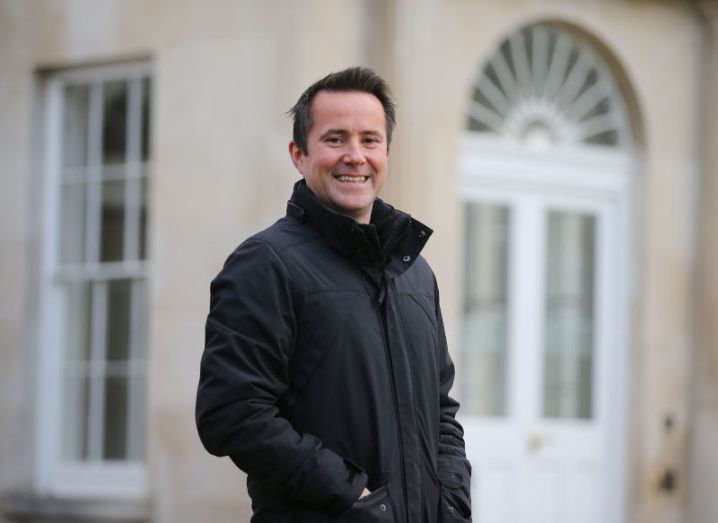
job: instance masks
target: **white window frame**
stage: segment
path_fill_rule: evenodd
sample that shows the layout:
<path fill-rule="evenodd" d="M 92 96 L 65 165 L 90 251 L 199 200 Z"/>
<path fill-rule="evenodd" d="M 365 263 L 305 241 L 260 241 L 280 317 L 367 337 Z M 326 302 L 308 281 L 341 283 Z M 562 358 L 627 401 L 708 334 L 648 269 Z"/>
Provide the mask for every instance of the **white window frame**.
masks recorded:
<path fill-rule="evenodd" d="M 40 320 L 39 329 L 39 356 L 37 396 L 35 488 L 39 493 L 67 497 L 146 498 L 148 490 L 147 467 L 143 461 L 90 461 L 62 462 L 61 449 L 64 348 L 57 335 L 63 330 L 57 311 L 62 307 L 59 284 L 60 187 L 61 181 L 62 106 L 62 91 L 67 83 L 93 83 L 114 80 L 129 80 L 128 106 L 130 113 L 139 111 L 137 105 L 142 103 L 137 95 L 136 86 L 145 77 L 152 78 L 150 63 L 141 62 L 69 70 L 52 74 L 44 85 L 44 152 L 43 179 L 44 194 L 42 239 Z M 64 272 L 65 278 L 78 271 L 87 276 L 97 275 L 108 281 L 118 277 L 130 278 L 134 286 L 139 278 L 147 282 L 147 260 L 133 260 L 72 267 Z M 149 161 L 143 164 L 126 162 L 125 168 L 127 177 L 140 176 L 141 169 L 148 170 Z M 139 204 L 139 193 L 132 193 L 134 184 L 126 184 L 127 207 Z M 141 400 L 129 390 L 128 403 Z M 140 146 L 130 140 L 127 144 L 128 152 Z M 138 244 L 133 239 L 125 237 L 124 245 Z M 126 236 L 138 227 L 125 227 Z M 137 306 L 131 305 L 131 314 L 136 314 Z"/>

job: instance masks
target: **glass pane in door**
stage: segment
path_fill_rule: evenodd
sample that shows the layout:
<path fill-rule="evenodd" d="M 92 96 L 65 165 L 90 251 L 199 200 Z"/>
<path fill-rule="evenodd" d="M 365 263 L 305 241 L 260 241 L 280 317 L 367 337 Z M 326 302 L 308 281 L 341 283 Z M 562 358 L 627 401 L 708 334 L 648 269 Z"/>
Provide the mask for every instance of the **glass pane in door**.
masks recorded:
<path fill-rule="evenodd" d="M 503 416 L 507 414 L 508 397 L 507 386 L 508 367 L 507 340 L 508 318 L 508 271 L 510 211 L 505 205 L 472 202 L 465 205 L 464 220 L 465 239 L 463 324 L 462 341 L 462 413 L 486 416 Z"/>
<path fill-rule="evenodd" d="M 592 418 L 595 314 L 594 309 L 595 255 L 596 221 L 593 215 L 581 213 L 557 211 L 550 211 L 547 217 L 547 240 L 545 312 L 543 409 L 545 418 Z"/>

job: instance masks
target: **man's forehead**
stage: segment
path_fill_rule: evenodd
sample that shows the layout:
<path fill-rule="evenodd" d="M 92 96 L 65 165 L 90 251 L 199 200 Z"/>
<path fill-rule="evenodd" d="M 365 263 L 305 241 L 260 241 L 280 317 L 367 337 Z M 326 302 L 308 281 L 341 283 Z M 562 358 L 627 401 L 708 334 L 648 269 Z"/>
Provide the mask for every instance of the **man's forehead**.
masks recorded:
<path fill-rule="evenodd" d="M 345 111 L 368 109 L 379 110 L 384 117 L 384 109 L 379 99 L 372 93 L 361 91 L 339 91 L 321 90 L 315 96 L 312 101 L 311 109 L 313 113 L 318 109 L 322 110 Z"/>
<path fill-rule="evenodd" d="M 313 99 L 311 108 L 313 124 L 323 127 L 330 126 L 339 128 L 344 126 L 340 124 L 338 126 L 336 120 L 345 120 L 358 119 L 363 123 L 367 130 L 371 130 L 384 131 L 386 120 L 383 106 L 377 97 L 371 93 L 360 91 L 335 91 L 321 90 Z M 333 120 L 333 123 L 326 120 Z"/>

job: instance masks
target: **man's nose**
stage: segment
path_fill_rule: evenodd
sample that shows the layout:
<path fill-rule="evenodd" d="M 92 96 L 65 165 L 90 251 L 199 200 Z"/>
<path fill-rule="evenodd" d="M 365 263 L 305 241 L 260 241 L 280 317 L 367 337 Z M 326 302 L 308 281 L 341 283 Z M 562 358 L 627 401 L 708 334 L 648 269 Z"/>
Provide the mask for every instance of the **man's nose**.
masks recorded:
<path fill-rule="evenodd" d="M 354 140 L 349 140 L 347 144 L 343 159 L 345 163 L 353 165 L 359 165 L 365 163 L 366 160 L 360 144 L 359 142 Z"/>

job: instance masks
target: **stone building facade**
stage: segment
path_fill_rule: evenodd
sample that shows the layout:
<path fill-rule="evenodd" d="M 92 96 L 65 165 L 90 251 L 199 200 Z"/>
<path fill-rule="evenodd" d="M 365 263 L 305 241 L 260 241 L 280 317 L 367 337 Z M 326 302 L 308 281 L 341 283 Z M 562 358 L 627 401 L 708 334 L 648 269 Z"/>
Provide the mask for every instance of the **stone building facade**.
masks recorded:
<path fill-rule="evenodd" d="M 238 242 L 280 217 L 296 177 L 286 151 L 291 125 L 285 112 L 308 84 L 330 71 L 360 64 L 372 67 L 389 80 L 400 106 L 384 198 L 436 229 L 426 253 L 440 283 L 448 337 L 457 367 L 456 394 L 463 403 L 468 449 L 474 463 L 474 521 L 609 521 L 613 523 L 705 523 L 718 520 L 718 459 L 712 447 L 718 436 L 718 206 L 718 2 L 671 0 L 268 0 L 151 0 L 0 0 L 0 210 L 0 345 L 0 521 L 245 521 L 251 513 L 243 476 L 229 461 L 210 457 L 200 446 L 192 414 L 210 280 Z"/>

